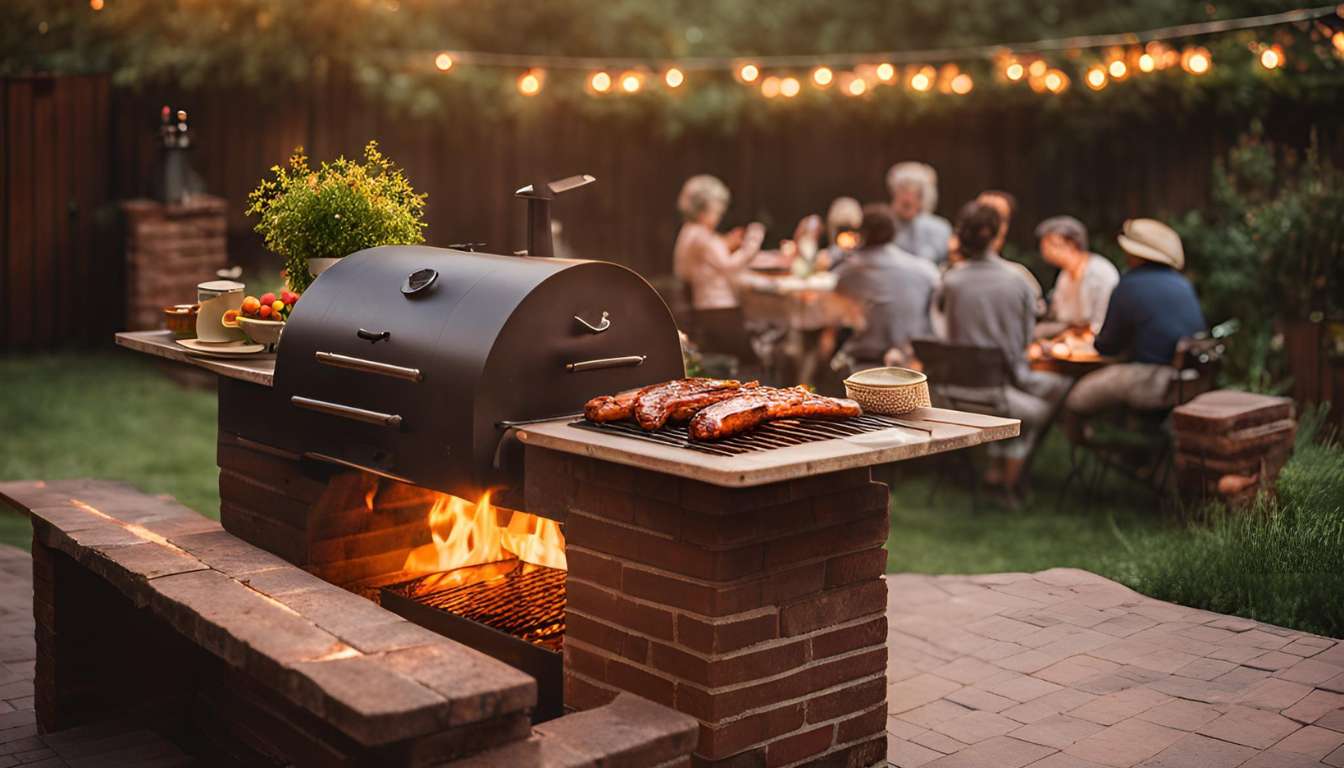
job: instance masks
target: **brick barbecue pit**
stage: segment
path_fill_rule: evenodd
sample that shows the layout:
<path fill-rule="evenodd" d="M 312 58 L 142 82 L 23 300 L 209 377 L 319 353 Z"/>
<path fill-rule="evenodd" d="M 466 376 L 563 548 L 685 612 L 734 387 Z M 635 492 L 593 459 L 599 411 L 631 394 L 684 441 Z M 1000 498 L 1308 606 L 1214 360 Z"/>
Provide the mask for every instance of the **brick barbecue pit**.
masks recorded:
<path fill-rule="evenodd" d="M 692 716 L 700 723 L 692 765 L 872 765 L 885 759 L 886 684 L 885 543 L 888 533 L 888 489 L 870 478 L 869 466 L 1014 436 L 1016 421 L 925 408 L 881 431 L 726 457 L 577 428 L 565 419 L 519 426 L 524 483 L 506 494 L 501 504 L 561 523 L 568 569 L 564 582 L 564 616 L 563 651 L 562 684 L 553 685 L 506 655 L 491 654 L 532 673 L 539 681 L 538 710 L 545 710 L 548 695 L 566 711 L 600 708 L 627 691 Z M 402 570 L 409 554 L 431 540 L 426 514 L 437 492 L 279 450 L 250 436 L 248 408 L 269 383 L 264 365 L 210 362 L 220 378 L 221 521 L 227 531 L 333 583 L 375 598 L 416 576 Z M 151 334 L 121 334 L 118 343 L 165 357 L 178 354 Z M 490 654 L 468 637 L 452 636 Z"/>

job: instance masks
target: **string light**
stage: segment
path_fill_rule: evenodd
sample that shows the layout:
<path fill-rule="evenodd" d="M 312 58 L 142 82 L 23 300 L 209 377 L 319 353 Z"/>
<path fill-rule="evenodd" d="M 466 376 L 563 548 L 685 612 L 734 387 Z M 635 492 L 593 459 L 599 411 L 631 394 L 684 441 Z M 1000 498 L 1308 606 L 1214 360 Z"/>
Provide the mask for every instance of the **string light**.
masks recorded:
<path fill-rule="evenodd" d="M 1057 94 L 1061 93 L 1066 90 L 1069 84 L 1069 79 L 1065 73 L 1058 69 L 1050 69 L 1044 76 L 1043 81 L 1046 89 L 1052 93 Z"/>
<path fill-rule="evenodd" d="M 828 67 L 823 65 L 815 68 L 812 72 L 812 80 L 817 87 L 824 88 L 828 87 L 833 82 L 834 76 L 834 72 Z"/>
<path fill-rule="evenodd" d="M 1211 55 L 1207 49 L 1202 47 L 1187 48 L 1181 55 L 1181 67 L 1190 73 L 1197 76 L 1205 74 L 1211 69 Z"/>
<path fill-rule="evenodd" d="M 612 83 L 612 78 L 606 71 L 599 71 L 590 76 L 589 85 L 594 92 L 601 93 L 605 93 L 610 90 Z"/>
<path fill-rule="evenodd" d="M 670 88 L 678 88 L 684 83 L 685 79 L 684 73 L 678 67 L 671 67 L 666 70 L 663 79 L 666 85 Z"/>
<path fill-rule="evenodd" d="M 447 72 L 453 66 L 454 62 L 452 56 L 446 52 L 440 52 L 435 58 L 435 65 L 438 70 Z M 101 2 L 101 0 L 96 1 Z"/>
<path fill-rule="evenodd" d="M 1026 69 L 1022 64 L 1016 61 L 1012 61 L 1005 69 L 1005 75 L 1008 80 L 1015 82 L 1019 81 L 1026 75 Z"/>
<path fill-rule="evenodd" d="M 742 82 L 749 83 L 755 82 L 760 77 L 760 70 L 757 65 L 750 63 L 744 63 L 736 71 L 737 76 Z"/>
<path fill-rule="evenodd" d="M 1102 90 L 1107 84 L 1108 78 L 1106 70 L 1099 65 L 1088 68 L 1085 77 L 1085 82 L 1092 90 Z"/>
<path fill-rule="evenodd" d="M 104 6 L 104 0 L 89 0 L 89 5 L 92 10 L 96 12 L 103 10 Z"/>
<path fill-rule="evenodd" d="M 1152 54 L 1145 52 L 1138 57 L 1138 66 L 1140 70 L 1145 73 L 1152 73 L 1156 68 L 1157 62 Z"/>
<path fill-rule="evenodd" d="M 780 94 L 787 98 L 792 98 L 798 95 L 801 89 L 801 83 L 795 78 L 790 76 L 782 79 L 779 84 Z"/>
<path fill-rule="evenodd" d="M 1283 65 L 1284 61 L 1281 47 L 1277 45 L 1265 46 L 1260 52 L 1259 57 L 1259 62 L 1262 67 L 1267 70 L 1273 70 Z"/>
<path fill-rule="evenodd" d="M 965 73 L 960 73 L 953 78 L 950 85 L 952 91 L 958 95 L 965 95 L 971 92 L 974 87 L 974 82 L 970 75 Z"/>
<path fill-rule="evenodd" d="M 844 89 L 849 95 L 854 97 L 861 96 L 867 91 L 867 83 L 862 77 L 854 76 L 850 76 L 844 85 Z"/>
<path fill-rule="evenodd" d="M 1028 73 L 1033 77 L 1040 78 L 1046 75 L 1048 68 L 1047 63 L 1042 59 L 1033 60 L 1028 67 Z"/>
<path fill-rule="evenodd" d="M 1108 64 L 1107 71 L 1110 77 L 1115 80 L 1123 80 L 1128 74 L 1128 65 L 1121 59 L 1114 59 Z"/>
<path fill-rule="evenodd" d="M 1344 54 L 1344 30 L 1341 30 L 1334 33 L 1331 38 L 1332 43 L 1337 51 Z"/>
<path fill-rule="evenodd" d="M 914 90 L 920 92 L 927 92 L 933 87 L 936 72 L 932 66 L 925 66 L 912 74 L 909 80 L 910 87 Z"/>
<path fill-rule="evenodd" d="M 621 89 L 627 93 L 635 93 L 641 89 L 643 82 L 642 76 L 636 72 L 631 71 L 623 74 L 620 79 Z"/>
<path fill-rule="evenodd" d="M 544 76 L 543 70 L 532 69 L 520 76 L 517 82 L 517 87 L 520 93 L 525 96 L 534 96 L 541 92 Z"/>
<path fill-rule="evenodd" d="M 895 66 L 888 62 L 882 62 L 876 66 L 875 73 L 877 79 L 884 83 L 890 83 L 894 78 L 896 74 Z"/>
<path fill-rule="evenodd" d="M 760 87 L 761 92 L 764 97 L 768 99 L 772 99 L 780 95 L 781 91 L 781 79 L 775 76 L 768 76 L 762 80 Z"/>

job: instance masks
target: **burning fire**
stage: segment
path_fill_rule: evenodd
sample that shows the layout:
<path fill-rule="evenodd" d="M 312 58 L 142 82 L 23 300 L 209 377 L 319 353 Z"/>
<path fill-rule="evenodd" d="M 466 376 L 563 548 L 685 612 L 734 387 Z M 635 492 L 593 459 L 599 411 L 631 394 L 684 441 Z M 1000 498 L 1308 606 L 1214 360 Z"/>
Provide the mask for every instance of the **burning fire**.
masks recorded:
<path fill-rule="evenodd" d="M 409 573 L 447 572 L 470 566 L 513 560 L 563 570 L 567 569 L 563 534 L 555 521 L 516 511 L 496 507 L 490 503 L 488 492 L 474 505 L 462 498 L 439 493 L 427 515 L 433 543 L 418 547 L 410 552 L 402 568 Z M 500 525 L 500 518 L 507 518 L 507 524 Z"/>

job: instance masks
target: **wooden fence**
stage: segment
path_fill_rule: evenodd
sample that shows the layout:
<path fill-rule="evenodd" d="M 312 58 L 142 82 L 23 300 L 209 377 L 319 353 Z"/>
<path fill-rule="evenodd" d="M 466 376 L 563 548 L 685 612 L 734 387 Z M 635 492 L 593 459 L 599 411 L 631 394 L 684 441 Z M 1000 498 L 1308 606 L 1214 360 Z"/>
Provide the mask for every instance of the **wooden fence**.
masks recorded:
<path fill-rule="evenodd" d="M 0 176 L 5 194 L 0 280 L 0 349 L 41 349 L 63 340 L 105 340 L 120 318 L 123 260 L 113 201 L 150 194 L 155 189 L 157 111 L 164 102 L 188 110 L 196 141 L 193 160 L 211 192 L 228 200 L 230 257 L 254 270 L 276 270 L 242 212 L 247 192 L 298 144 L 317 159 L 358 155 L 365 141 L 374 137 L 428 197 L 429 244 L 484 240 L 497 253 L 523 248 L 523 203 L 512 199 L 512 190 L 533 180 L 589 171 L 599 182 L 560 199 L 554 208 L 575 255 L 621 262 L 650 277 L 670 271 L 670 252 L 679 222 L 673 205 L 681 182 L 690 174 L 706 172 L 721 176 L 735 192 L 728 224 L 760 219 L 770 226 L 770 241 L 788 235 L 801 215 L 824 211 L 832 198 L 845 193 L 866 201 L 884 198 L 884 172 L 893 162 L 915 158 L 932 163 L 941 174 L 941 212 L 951 217 L 959 204 L 988 186 L 1011 190 L 1021 201 L 1012 239 L 1021 247 L 1032 248 L 1031 227 L 1044 216 L 1070 212 L 1092 225 L 1096 239 L 1108 238 L 1130 216 L 1179 212 L 1206 204 L 1212 164 L 1249 120 L 1186 111 L 1177 116 L 1157 109 L 1150 117 L 1087 121 L 1096 127 L 1079 134 L 1059 111 L 1027 106 L 910 117 L 896 127 L 876 126 L 847 111 L 772 109 L 772 119 L 688 131 L 671 138 L 647 119 L 630 117 L 602 120 L 539 107 L 536 113 L 504 120 L 485 120 L 464 109 L 426 118 L 410 117 L 363 100 L 352 83 L 339 77 L 301 89 L 130 92 L 110 89 L 104 77 L 4 79 Z M 1289 109 L 1266 116 L 1272 136 L 1301 144 L 1320 116 Z"/>
<path fill-rule="evenodd" d="M 120 323 L 122 284 L 116 244 L 114 210 L 110 209 L 112 140 L 109 131 L 111 89 L 105 77 L 35 77 L 0 79 L 0 269 L 0 349 L 43 349 L 69 342 L 80 343 L 105 340 Z"/>

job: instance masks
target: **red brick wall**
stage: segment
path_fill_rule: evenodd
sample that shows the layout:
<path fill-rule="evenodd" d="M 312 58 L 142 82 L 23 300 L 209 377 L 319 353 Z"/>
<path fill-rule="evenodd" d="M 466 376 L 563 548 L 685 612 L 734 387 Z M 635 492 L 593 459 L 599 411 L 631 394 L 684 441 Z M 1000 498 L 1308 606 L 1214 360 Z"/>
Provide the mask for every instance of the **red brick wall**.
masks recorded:
<path fill-rule="evenodd" d="M 605 704 L 618 690 L 628 690 L 697 717 L 702 725 L 694 763 L 784 766 L 828 757 L 842 764 L 869 765 L 885 755 L 885 543 L 888 528 L 887 489 L 861 470 L 743 490 L 730 490 L 640 470 L 528 448 L 528 509 L 564 515 L 569 565 L 566 642 L 566 704 L 579 709 Z"/>
<path fill-rule="evenodd" d="M 122 204 L 126 222 L 127 298 L 127 330 L 150 330 L 162 327 L 164 305 L 196 302 L 196 285 L 202 282 L 217 279 L 215 272 L 227 265 L 226 202 L 220 198 L 200 197 L 187 204 L 167 205 L 149 200 L 133 200 Z"/>

